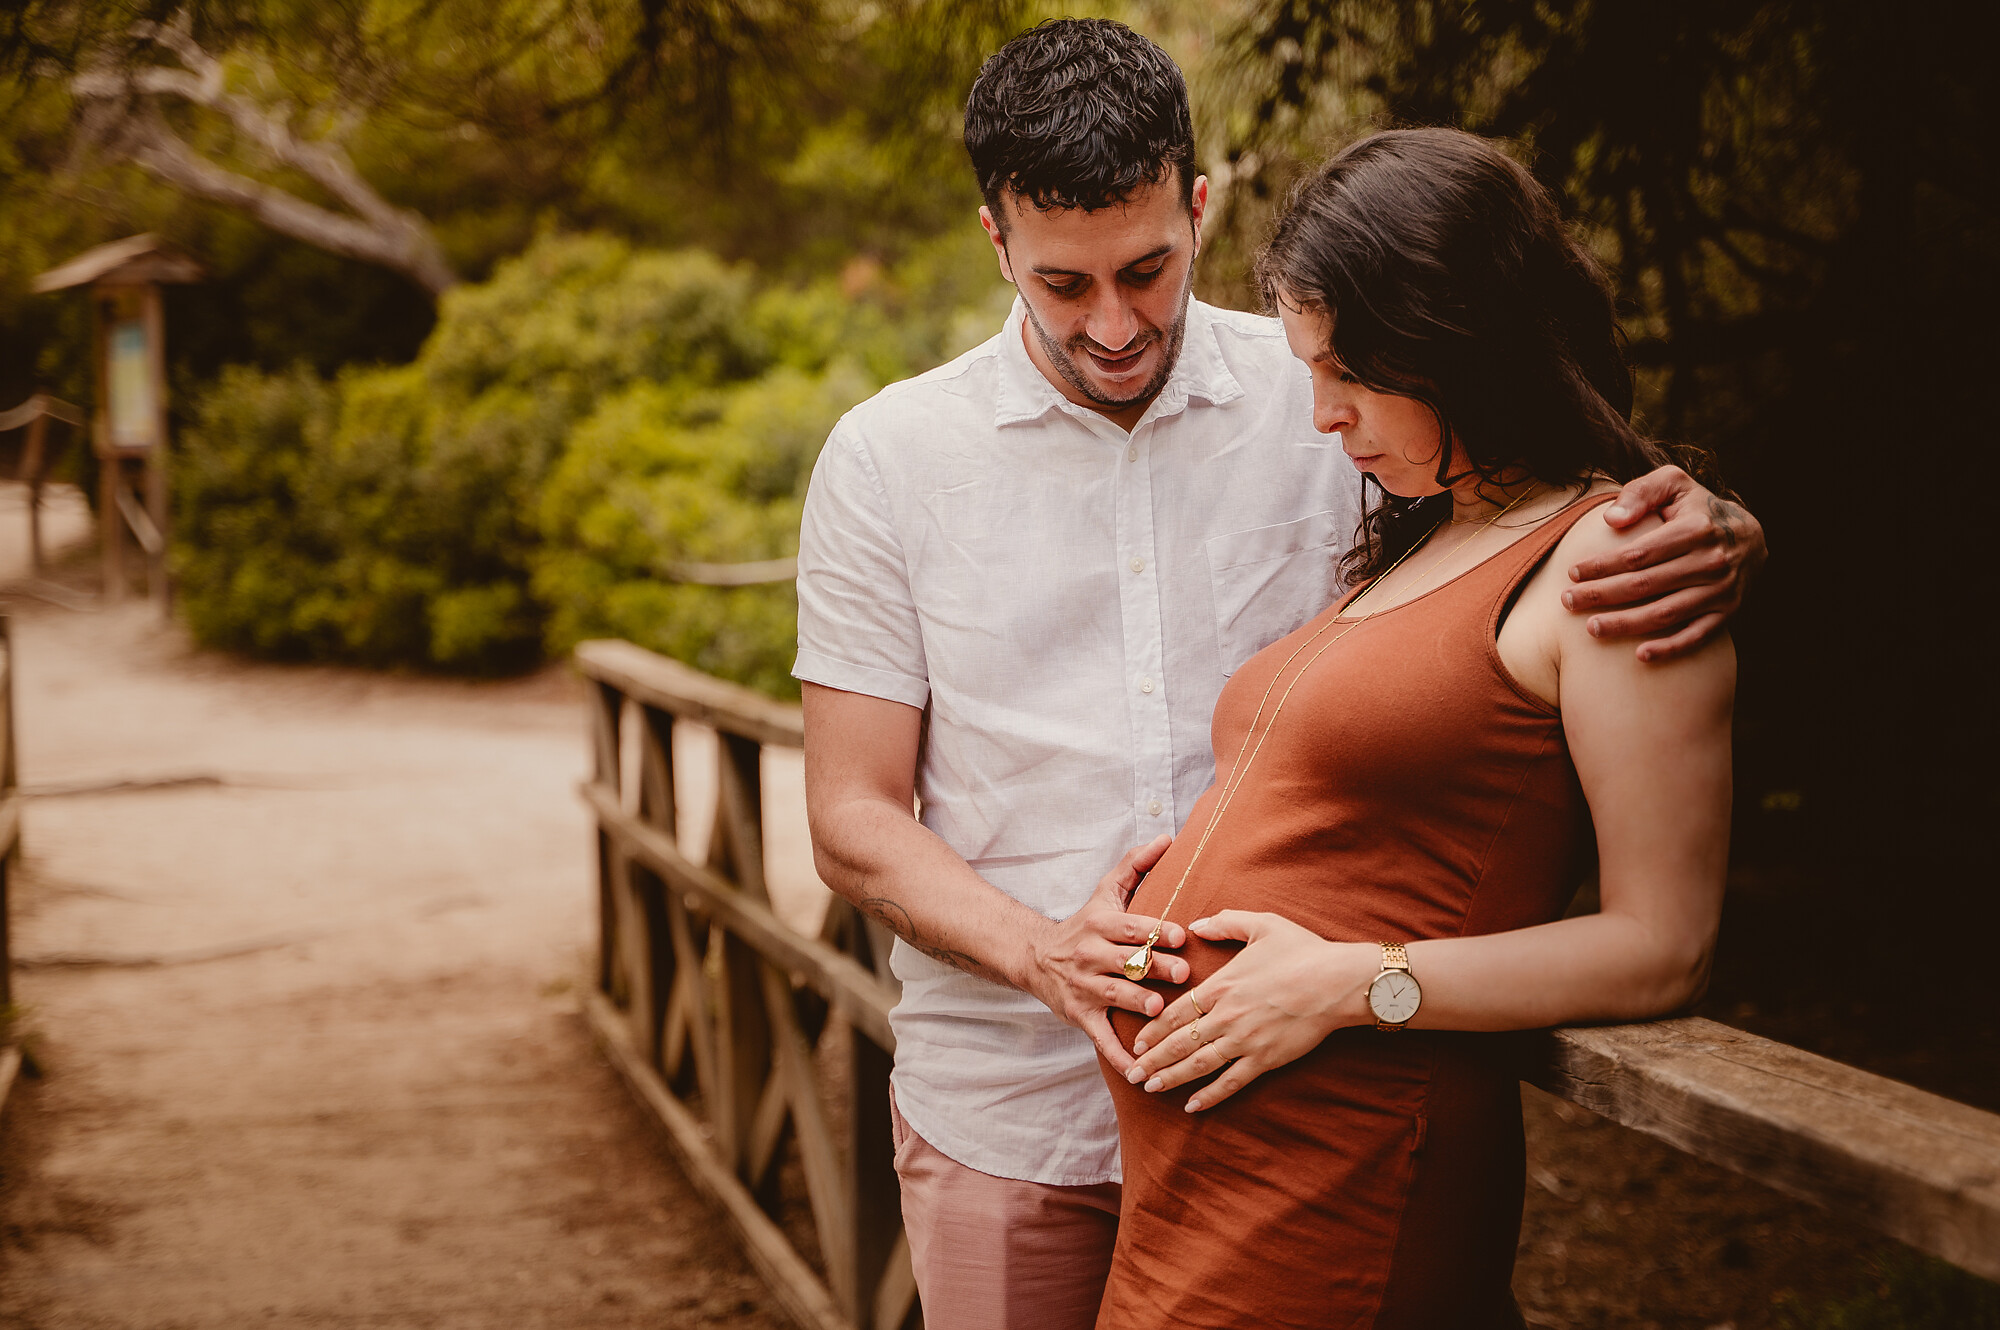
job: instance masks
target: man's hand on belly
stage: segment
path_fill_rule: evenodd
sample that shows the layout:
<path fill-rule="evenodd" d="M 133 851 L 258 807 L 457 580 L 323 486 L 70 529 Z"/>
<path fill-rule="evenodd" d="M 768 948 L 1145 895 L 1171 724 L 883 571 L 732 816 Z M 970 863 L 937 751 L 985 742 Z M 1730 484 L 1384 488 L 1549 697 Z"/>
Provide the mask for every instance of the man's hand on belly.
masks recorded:
<path fill-rule="evenodd" d="M 1120 972 L 1126 956 L 1147 940 L 1156 920 L 1127 913 L 1125 907 L 1143 874 L 1162 857 L 1173 838 L 1165 835 L 1130 851 L 1102 878 L 1087 903 L 1065 920 L 1047 922 L 1030 941 L 1031 960 L 1021 985 L 1062 1018 L 1088 1033 L 1102 1056 L 1122 1074 L 1134 1063 L 1112 1030 L 1107 1012 L 1114 1007 L 1153 1017 L 1166 1005 L 1163 996 L 1125 979 Z M 1152 974 L 1173 983 L 1184 982 L 1190 973 L 1186 961 L 1157 949 L 1178 949 L 1186 940 L 1181 925 L 1167 923 L 1156 946 Z"/>

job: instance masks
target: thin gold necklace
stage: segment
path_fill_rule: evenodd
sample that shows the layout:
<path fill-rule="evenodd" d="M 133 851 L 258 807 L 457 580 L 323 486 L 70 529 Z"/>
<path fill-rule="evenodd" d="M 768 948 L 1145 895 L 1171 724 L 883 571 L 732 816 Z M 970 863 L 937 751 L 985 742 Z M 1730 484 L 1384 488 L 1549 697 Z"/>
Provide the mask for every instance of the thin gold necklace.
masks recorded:
<path fill-rule="evenodd" d="M 1307 660 L 1282 693 L 1261 736 L 1257 734 L 1258 724 L 1275 685 L 1302 653 L 1342 619 L 1330 619 L 1289 655 L 1266 687 L 1226 781 L 1196 847 L 1144 944 L 1126 957 L 1121 967 L 1124 976 L 1136 983 L 1149 973 L 1155 947 L 1163 932 L 1166 921 L 1217 825 L 1243 784 L 1292 691 L 1323 654 L 1376 614 L 1372 606 L 1368 613 L 1350 621 Z M 1412 588 L 1421 586 L 1431 573 L 1533 493 L 1532 487 L 1492 515 L 1476 530 L 1426 565 L 1413 581 Z M 1344 608 L 1351 610 L 1384 582 L 1423 542 L 1405 551 Z"/>
<path fill-rule="evenodd" d="M 1453 526 L 1470 525 L 1483 522 L 1477 516 L 1463 519 L 1453 518 L 1447 518 L 1447 524 Z M 1497 521 L 1498 516 L 1508 510 L 1503 508 L 1500 512 L 1484 520 L 1482 527 Z M 1531 479 L 1529 487 L 1523 493 L 1522 497 L 1531 492 L 1537 487 Z M 1513 504 L 1507 505 L 1510 509 Z M 1519 502 L 1518 496 L 1515 502 Z"/>

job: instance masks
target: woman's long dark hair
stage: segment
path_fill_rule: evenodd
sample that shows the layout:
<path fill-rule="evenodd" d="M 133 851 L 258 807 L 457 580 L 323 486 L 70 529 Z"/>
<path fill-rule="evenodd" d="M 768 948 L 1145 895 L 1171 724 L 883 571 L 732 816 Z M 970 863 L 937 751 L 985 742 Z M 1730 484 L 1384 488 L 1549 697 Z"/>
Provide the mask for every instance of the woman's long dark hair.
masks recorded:
<path fill-rule="evenodd" d="M 1256 266 L 1265 299 L 1325 314 L 1331 327 L 1331 349 L 1344 368 L 1373 390 L 1418 399 L 1436 416 L 1440 431 L 1438 483 L 1449 485 L 1452 439 L 1482 482 L 1518 482 L 1525 474 L 1554 485 L 1575 485 L 1598 473 L 1626 482 L 1671 460 L 1665 449 L 1631 427 L 1632 379 L 1622 355 L 1610 288 L 1599 265 L 1570 237 L 1554 200 L 1530 173 L 1486 139 L 1451 129 L 1414 129 L 1376 133 L 1348 147 L 1298 187 Z M 1355 547 L 1339 566 L 1347 586 L 1372 577 L 1425 538 L 1452 511 L 1448 494 L 1410 500 L 1384 493 L 1366 512 Z"/>

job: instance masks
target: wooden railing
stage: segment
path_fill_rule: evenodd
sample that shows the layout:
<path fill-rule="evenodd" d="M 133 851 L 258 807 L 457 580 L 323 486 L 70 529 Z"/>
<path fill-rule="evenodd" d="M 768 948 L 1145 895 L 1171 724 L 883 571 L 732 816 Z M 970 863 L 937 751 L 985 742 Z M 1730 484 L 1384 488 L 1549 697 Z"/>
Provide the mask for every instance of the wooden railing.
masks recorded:
<path fill-rule="evenodd" d="M 788 1313 L 811 1330 L 896 1330 L 919 1321 L 891 1160 L 887 1083 L 894 1042 L 887 1018 L 897 992 L 887 970 L 888 936 L 836 898 L 817 937 L 789 928 L 773 909 L 765 875 L 761 748 L 802 748 L 801 712 L 624 642 L 598 641 L 578 647 L 596 758 L 584 795 L 597 817 L 601 944 L 597 989 L 586 1005 L 595 1031 L 616 1065 L 665 1127 L 691 1178 L 724 1209 Z M 2000 1278 L 2000 1117 L 1706 1020 L 1689 1018 L 1626 1026 L 1566 1029 L 1521 1036 L 1523 1080 L 1690 1153 L 1861 1222 L 1988 1278 Z M 716 817 L 704 863 L 694 863 L 679 848 L 673 732 L 676 721 L 694 722 L 717 731 Z"/>
<path fill-rule="evenodd" d="M 48 422 L 52 420 L 69 425 L 72 431 L 71 444 L 85 423 L 84 414 L 73 405 L 45 394 L 36 393 L 19 406 L 0 414 L 0 433 L 23 428 L 26 432 L 16 478 L 28 486 L 28 507 L 31 574 L 39 576 L 45 565 L 41 520 L 42 493 L 47 475 L 61 450 L 49 447 L 47 434 Z"/>
<path fill-rule="evenodd" d="M 762 747 L 801 748 L 801 713 L 624 642 L 581 644 L 575 657 L 587 683 L 595 774 L 582 791 L 597 818 L 601 947 L 597 990 L 587 1004 L 593 1027 L 618 1068 L 661 1121 L 690 1176 L 729 1215 L 754 1262 L 795 1321 L 814 1330 L 896 1330 L 919 1320 L 893 1167 L 887 1083 L 894 1042 L 887 1019 L 897 993 L 887 971 L 888 937 L 841 901 L 833 901 L 818 937 L 795 932 L 775 914 L 766 880 L 761 767 Z M 673 730 L 679 720 L 700 723 L 716 732 L 715 819 L 704 864 L 680 852 Z M 627 748 L 636 743 L 636 789 L 625 779 Z"/>
<path fill-rule="evenodd" d="M 21 820 L 21 801 L 18 786 L 14 700 L 16 670 L 10 618 L 0 615 L 0 1012 L 4 1012 L 5 1025 L 0 1025 L 0 1107 L 4 1105 L 23 1058 L 11 1027 L 14 1014 L 11 965 L 11 894 L 19 856 Z"/>

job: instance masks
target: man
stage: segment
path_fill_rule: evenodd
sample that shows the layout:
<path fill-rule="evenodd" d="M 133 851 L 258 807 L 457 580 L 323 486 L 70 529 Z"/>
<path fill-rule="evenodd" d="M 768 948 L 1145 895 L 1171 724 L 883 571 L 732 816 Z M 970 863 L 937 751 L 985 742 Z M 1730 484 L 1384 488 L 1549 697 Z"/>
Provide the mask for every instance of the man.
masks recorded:
<path fill-rule="evenodd" d="M 906 1227 L 928 1321 L 943 1328 L 1090 1326 L 1117 1231 L 1116 1123 L 1095 1059 L 1132 1063 L 1109 1029 L 1109 1006 L 1156 1014 L 1163 1000 L 1118 974 L 1154 921 L 1124 914 L 1123 900 L 1212 779 L 1209 712 L 1235 666 L 1327 605 L 1332 568 L 1358 527 L 1360 488 L 1335 436 L 1313 430 L 1309 381 L 1276 323 L 1189 299 L 1207 183 L 1196 174 L 1188 100 L 1178 68 L 1150 42 L 1112 21 L 1057 20 L 1016 39 L 985 64 L 968 100 L 965 140 L 987 202 L 980 215 L 1018 302 L 998 336 L 946 366 L 884 390 L 837 425 L 814 472 L 801 537 L 799 678 L 804 682 L 808 802 L 817 862 L 827 884 L 898 934 L 894 1108 Z M 1574 610 L 1662 600 L 1593 621 L 1600 634 L 1676 633 L 1639 651 L 1666 655 L 1696 642 L 1732 608 L 1763 540 L 1748 516 L 1669 470 L 1627 487 L 1627 521 L 1659 508 L 1670 520 L 1644 548 L 1654 567 L 1576 586 Z M 1153 974 L 1180 981 L 1182 929 L 1169 924 Z"/>

